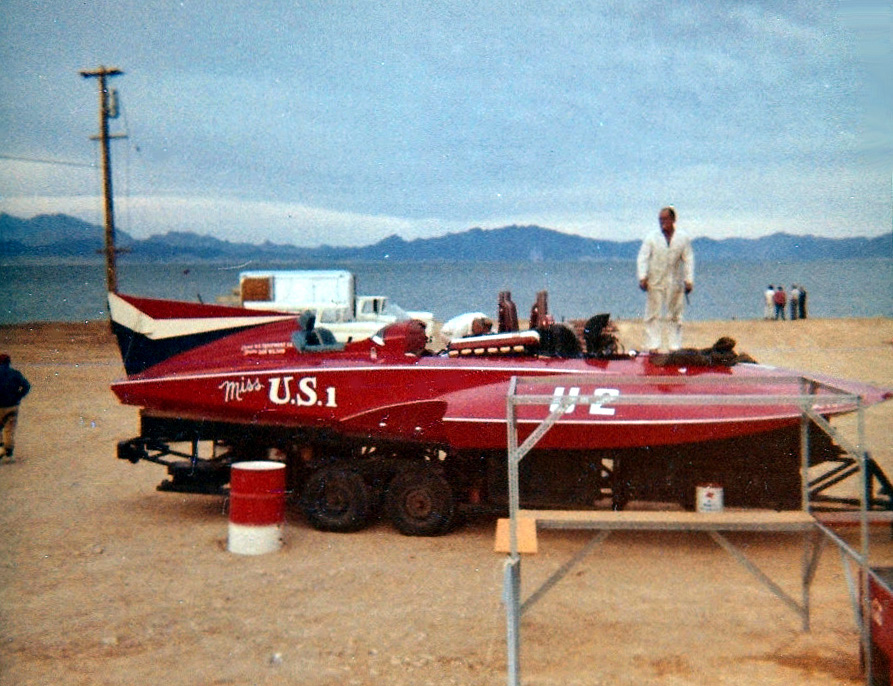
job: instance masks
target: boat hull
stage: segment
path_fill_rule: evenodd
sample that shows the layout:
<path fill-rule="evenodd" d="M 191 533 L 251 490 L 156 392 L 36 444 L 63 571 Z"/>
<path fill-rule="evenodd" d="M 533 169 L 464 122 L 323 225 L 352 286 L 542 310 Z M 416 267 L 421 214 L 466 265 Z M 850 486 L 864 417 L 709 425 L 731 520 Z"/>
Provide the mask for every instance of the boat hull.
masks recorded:
<path fill-rule="evenodd" d="M 757 434 L 799 424 L 803 411 L 800 403 L 804 380 L 791 372 L 758 365 L 695 368 L 658 366 L 647 355 L 610 360 L 545 358 L 534 356 L 480 359 L 408 354 L 398 343 L 363 341 L 331 355 L 299 353 L 287 334 L 294 325 L 283 323 L 268 326 L 263 337 L 252 331 L 232 336 L 217 344 L 175 358 L 113 385 L 113 390 L 124 403 L 189 419 L 312 429 L 377 440 L 412 442 L 463 450 L 506 449 L 508 432 L 506 399 L 511 378 L 519 378 L 517 394 L 538 397 L 539 404 L 519 407 L 515 423 L 522 441 L 562 402 L 559 418 L 539 443 L 543 449 L 595 450 L 692 443 Z M 826 417 L 855 410 L 855 396 L 819 391 L 813 408 Z M 860 394 L 868 403 L 883 400 L 885 391 L 849 382 L 838 382 L 844 394 Z"/>

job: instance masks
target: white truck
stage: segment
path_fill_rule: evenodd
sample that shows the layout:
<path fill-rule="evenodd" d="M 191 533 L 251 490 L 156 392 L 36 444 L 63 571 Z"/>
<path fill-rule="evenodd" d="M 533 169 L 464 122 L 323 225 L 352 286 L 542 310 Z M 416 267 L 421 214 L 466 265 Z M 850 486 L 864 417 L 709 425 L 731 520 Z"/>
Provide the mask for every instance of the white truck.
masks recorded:
<path fill-rule="evenodd" d="M 345 270 L 256 270 L 240 272 L 239 303 L 246 308 L 300 313 L 310 310 L 316 313 L 316 324 L 331 331 L 339 343 L 371 337 L 384 326 L 397 321 L 412 319 L 423 321 L 430 339 L 433 331 L 433 312 L 406 311 L 382 296 L 356 295 L 355 275 Z"/>

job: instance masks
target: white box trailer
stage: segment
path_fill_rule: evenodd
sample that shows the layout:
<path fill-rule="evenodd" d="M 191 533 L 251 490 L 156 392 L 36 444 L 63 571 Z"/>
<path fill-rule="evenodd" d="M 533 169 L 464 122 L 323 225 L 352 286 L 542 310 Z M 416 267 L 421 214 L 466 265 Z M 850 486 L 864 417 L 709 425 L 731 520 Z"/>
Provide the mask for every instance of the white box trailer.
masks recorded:
<path fill-rule="evenodd" d="M 243 306 L 250 309 L 272 309 L 299 312 L 309 309 L 340 309 L 345 308 L 353 312 L 355 301 L 355 276 L 346 270 L 273 270 L 271 271 L 248 271 L 240 273 L 240 299 Z"/>

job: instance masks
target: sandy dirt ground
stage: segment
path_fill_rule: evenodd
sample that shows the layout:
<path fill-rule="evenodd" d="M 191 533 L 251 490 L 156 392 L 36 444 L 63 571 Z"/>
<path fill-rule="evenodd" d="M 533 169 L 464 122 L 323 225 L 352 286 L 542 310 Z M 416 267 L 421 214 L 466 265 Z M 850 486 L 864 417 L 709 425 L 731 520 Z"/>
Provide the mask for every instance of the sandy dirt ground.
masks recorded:
<path fill-rule="evenodd" d="M 260 556 L 235 555 L 226 550 L 228 520 L 223 498 L 156 492 L 164 470 L 147 462 L 136 466 L 115 459 L 115 442 L 137 435 L 137 410 L 117 405 L 108 384 L 124 374 L 113 341 L 102 323 L 0 327 L 0 345 L 34 385 L 21 410 L 16 462 L 0 464 L 0 683 L 7 685 L 195 684 L 209 685 L 497 684 L 506 682 L 505 610 L 501 603 L 503 556 L 493 552 L 495 520 L 477 518 L 451 534 L 432 539 L 402 537 L 385 521 L 356 534 L 321 533 L 308 527 L 297 512 L 288 511 L 283 550 Z M 802 633 L 799 618 L 704 534 L 614 533 L 523 617 L 521 628 L 524 685 L 860 684 L 858 636 L 840 556 L 832 545 L 824 552 L 812 589 L 812 631 Z M 849 377 L 893 388 L 893 319 L 784 322 L 742 321 L 686 324 L 686 344 L 701 347 L 729 334 L 758 361 Z M 799 597 L 800 542 L 785 534 L 736 534 L 729 537 L 794 597 Z M 545 532 L 540 535 L 540 553 L 523 559 L 523 587 L 527 593 L 578 551 L 589 537 L 582 532 Z M 893 447 L 889 438 L 893 407 L 892 401 L 866 412 L 868 446 L 887 472 L 893 474 Z M 874 564 L 893 564 L 890 527 L 875 527 L 871 537 Z M 621 338 L 633 348 L 642 336 L 639 322 L 620 322 Z M 842 431 L 854 430 L 853 421 L 841 421 Z M 858 541 L 857 531 L 847 530 L 847 540 Z"/>

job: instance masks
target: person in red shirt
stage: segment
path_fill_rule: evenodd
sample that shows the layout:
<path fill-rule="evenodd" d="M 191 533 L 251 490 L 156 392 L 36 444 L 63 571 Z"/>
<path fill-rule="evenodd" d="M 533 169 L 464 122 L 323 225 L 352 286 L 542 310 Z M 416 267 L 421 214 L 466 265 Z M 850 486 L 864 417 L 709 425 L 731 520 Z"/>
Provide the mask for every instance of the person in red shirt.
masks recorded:
<path fill-rule="evenodd" d="M 773 298 L 775 307 L 775 320 L 785 320 L 785 308 L 787 301 L 787 297 L 785 292 L 783 286 L 778 286 Z"/>

